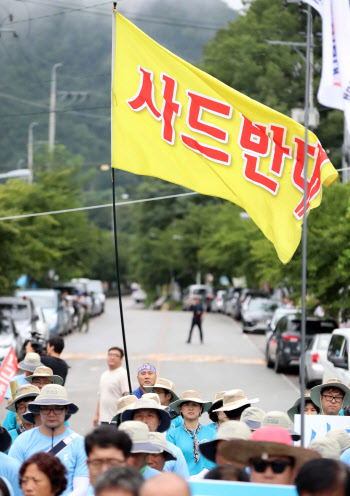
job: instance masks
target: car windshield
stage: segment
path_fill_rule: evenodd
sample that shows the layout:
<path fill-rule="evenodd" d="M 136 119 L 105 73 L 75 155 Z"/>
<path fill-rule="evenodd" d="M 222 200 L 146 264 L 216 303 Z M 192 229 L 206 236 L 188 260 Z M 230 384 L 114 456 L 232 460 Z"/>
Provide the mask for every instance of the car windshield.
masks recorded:
<path fill-rule="evenodd" d="M 27 296 L 33 301 L 35 306 L 42 308 L 56 308 L 57 306 L 57 298 L 56 294 L 50 294 L 36 293 L 35 292 L 25 295 Z"/>
<path fill-rule="evenodd" d="M 324 351 L 327 350 L 330 342 L 331 336 L 331 334 L 327 335 L 322 335 L 319 339 L 317 344 L 317 348 L 320 350 Z"/>
<path fill-rule="evenodd" d="M 22 320 L 26 320 L 30 319 L 28 306 L 25 304 L 19 304 L 15 303 L 13 304 L 5 303 L 1 303 L 0 306 L 0 311 L 4 316 L 11 317 L 13 320 L 18 321 Z"/>
<path fill-rule="evenodd" d="M 285 315 L 287 315 L 293 313 L 293 310 L 291 310 L 284 308 L 278 308 L 275 312 L 272 320 L 272 324 L 275 326 L 280 319 Z"/>
<path fill-rule="evenodd" d="M 274 312 L 278 307 L 278 303 L 272 301 L 266 300 L 258 300 L 252 299 L 249 303 L 248 307 L 250 311 Z"/>
<path fill-rule="evenodd" d="M 97 281 L 89 281 L 87 284 L 88 290 L 92 292 L 99 293 L 103 293 L 103 287 L 101 281 Z"/>
<path fill-rule="evenodd" d="M 194 289 L 193 292 L 194 295 L 204 295 L 206 294 L 206 290 L 204 289 Z"/>

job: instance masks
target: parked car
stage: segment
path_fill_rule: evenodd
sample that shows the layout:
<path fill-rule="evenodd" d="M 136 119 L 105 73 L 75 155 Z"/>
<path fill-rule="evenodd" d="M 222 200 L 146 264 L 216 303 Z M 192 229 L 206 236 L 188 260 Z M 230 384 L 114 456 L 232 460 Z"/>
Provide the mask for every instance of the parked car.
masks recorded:
<path fill-rule="evenodd" d="M 245 288 L 240 292 L 240 296 L 234 300 L 232 300 L 231 309 L 230 313 L 235 320 L 241 320 L 242 316 L 241 313 L 242 309 L 242 305 L 243 305 L 247 298 L 253 297 L 258 298 L 270 298 L 269 293 L 263 290 Z"/>
<path fill-rule="evenodd" d="M 333 332 L 328 348 L 326 357 L 320 360 L 324 367 L 322 382 L 323 382 L 331 378 L 337 378 L 347 385 L 350 383 L 349 351 L 350 333 L 350 328 L 336 328 Z"/>
<path fill-rule="evenodd" d="M 24 340 L 26 339 L 30 339 L 32 333 L 36 332 L 42 337 L 47 340 L 49 337 L 49 327 L 40 309 L 35 307 L 33 302 L 29 298 L 23 297 L 0 297 L 0 313 L 5 316 L 10 317 L 13 321 L 16 328 L 17 332 L 21 334 Z"/>
<path fill-rule="evenodd" d="M 274 313 L 276 309 L 280 306 L 279 302 L 275 300 L 266 298 L 259 298 L 251 297 L 246 305 L 243 304 L 241 312 L 242 316 L 243 332 L 245 333 L 250 332 L 262 332 L 264 333 L 267 329 Z"/>
<path fill-rule="evenodd" d="M 16 292 L 17 296 L 25 296 L 31 299 L 36 307 L 41 308 L 43 314 L 47 323 L 48 323 L 50 331 L 50 337 L 56 335 L 65 335 L 72 331 L 73 327 L 72 316 L 69 310 L 61 299 L 59 290 L 54 289 L 29 289 L 25 290 L 19 290 Z"/>
<path fill-rule="evenodd" d="M 323 363 L 327 356 L 328 347 L 332 336 L 331 332 L 330 334 L 316 334 L 310 341 L 306 349 L 305 354 L 305 387 L 308 388 L 314 385 L 321 384 L 323 378 L 324 368 Z M 301 376 L 301 363 L 299 368 L 300 372 L 300 378 Z"/>
<path fill-rule="evenodd" d="M 212 311 L 215 312 L 223 312 L 224 310 L 225 304 L 225 300 L 227 293 L 227 291 L 225 290 L 218 290 L 213 300 L 212 305 Z"/>
<path fill-rule="evenodd" d="M 13 320 L 11 317 L 2 315 L 0 313 L 0 365 L 12 347 L 14 348 L 18 360 L 21 358 L 24 342 L 23 336 L 17 331 Z"/>
<path fill-rule="evenodd" d="M 271 335 L 274 331 L 279 320 L 286 315 L 294 315 L 300 313 L 300 309 L 296 308 L 289 308 L 282 306 L 281 306 L 276 309 L 274 313 L 267 329 L 265 333 L 266 339 L 266 344 L 269 339 Z"/>
<path fill-rule="evenodd" d="M 182 302 L 182 309 L 185 311 L 190 309 L 194 296 L 200 299 L 203 305 L 205 310 L 209 312 L 212 308 L 212 302 L 214 298 L 213 290 L 211 286 L 200 284 L 190 285 L 184 294 Z"/>
<path fill-rule="evenodd" d="M 234 308 L 236 304 L 236 300 L 239 298 L 243 288 L 238 288 L 230 287 L 228 290 L 225 300 L 224 305 L 224 312 L 225 314 L 233 316 L 233 308 Z"/>
<path fill-rule="evenodd" d="M 269 340 L 266 347 L 266 363 L 267 367 L 274 367 L 276 373 L 278 373 L 290 367 L 299 365 L 299 361 L 301 352 L 301 345 L 300 341 L 301 335 L 301 313 L 294 315 L 286 315 L 279 320 L 274 331 Z M 329 318 L 308 317 L 306 320 L 306 347 L 315 334 L 327 334 L 333 331 L 337 326 L 336 320 Z"/>

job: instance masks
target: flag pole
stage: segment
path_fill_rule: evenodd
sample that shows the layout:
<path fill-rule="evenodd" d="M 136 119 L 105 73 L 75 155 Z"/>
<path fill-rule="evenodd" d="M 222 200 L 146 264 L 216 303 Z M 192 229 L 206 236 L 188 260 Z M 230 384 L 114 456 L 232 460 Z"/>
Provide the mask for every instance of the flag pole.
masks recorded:
<path fill-rule="evenodd" d="M 113 227 L 114 235 L 115 257 L 116 270 L 118 293 L 118 297 L 122 332 L 123 344 L 126 368 L 129 388 L 129 393 L 132 394 L 132 390 L 128 357 L 124 321 L 120 282 L 119 259 L 118 252 L 117 229 L 116 213 L 115 186 L 115 172 L 113 167 L 111 167 L 112 190 L 113 202 Z M 114 68 L 115 54 L 115 19 L 117 2 L 113 2 L 112 38 L 112 52 L 111 75 L 111 149 L 112 151 L 113 139 L 112 127 L 113 117 L 112 107 L 113 99 L 113 93 L 112 95 L 113 87 Z"/>
<path fill-rule="evenodd" d="M 301 401 L 300 405 L 301 423 L 301 446 L 305 445 L 305 416 L 304 412 L 305 406 L 305 358 L 306 336 L 306 293 L 307 271 L 307 197 L 308 175 L 308 143 L 309 121 L 310 91 L 310 68 L 311 50 L 312 28 L 312 24 L 311 5 L 307 6 L 307 42 L 306 65 L 305 98 L 305 121 L 304 119 L 305 131 L 304 162 L 304 181 L 303 204 L 302 246 L 302 308 L 301 331 L 301 364 L 300 387 Z"/>

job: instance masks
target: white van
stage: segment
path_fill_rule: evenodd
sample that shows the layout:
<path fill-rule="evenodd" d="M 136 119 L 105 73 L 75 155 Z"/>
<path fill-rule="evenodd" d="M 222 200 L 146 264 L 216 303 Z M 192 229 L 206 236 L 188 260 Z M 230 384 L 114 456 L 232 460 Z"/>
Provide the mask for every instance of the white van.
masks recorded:
<path fill-rule="evenodd" d="M 339 328 L 341 329 L 336 329 L 332 332 L 332 336 L 330 341 L 326 357 L 323 364 L 324 366 L 323 382 L 332 378 L 337 378 L 347 385 L 350 383 L 349 353 L 350 333 L 350 328 Z"/>

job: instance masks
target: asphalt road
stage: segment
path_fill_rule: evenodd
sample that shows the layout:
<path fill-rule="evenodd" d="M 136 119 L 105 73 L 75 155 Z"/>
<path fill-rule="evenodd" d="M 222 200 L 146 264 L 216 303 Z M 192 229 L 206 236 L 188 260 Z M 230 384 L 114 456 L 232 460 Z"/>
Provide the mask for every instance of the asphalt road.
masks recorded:
<path fill-rule="evenodd" d="M 204 336 L 204 345 L 200 344 L 198 330 L 194 330 L 191 344 L 186 344 L 191 317 L 189 312 L 154 311 L 142 309 L 129 298 L 124 298 L 124 315 L 131 376 L 133 387 L 137 387 L 136 375 L 138 366 L 147 360 L 157 366 L 158 376 L 167 378 L 174 381 L 178 396 L 186 389 L 197 389 L 204 399 L 211 400 L 217 391 L 242 388 L 249 398 L 260 398 L 258 405 L 265 410 L 287 410 L 299 395 L 297 376 L 287 376 L 266 368 L 263 351 L 264 336 L 244 336 L 239 324 L 226 315 L 207 313 L 203 326 Z M 79 412 L 70 418 L 70 426 L 83 435 L 91 429 L 96 406 L 99 377 L 106 368 L 106 352 L 108 348 L 115 345 L 123 347 L 118 303 L 117 299 L 109 299 L 106 303 L 106 310 L 104 314 L 91 320 L 89 333 L 85 334 L 76 333 L 67 337 L 63 356 L 71 367 L 66 384 L 69 397 L 80 407 Z M 0 411 L 0 421 L 3 421 L 5 410 L 2 404 Z M 209 422 L 208 416 L 203 422 Z"/>

